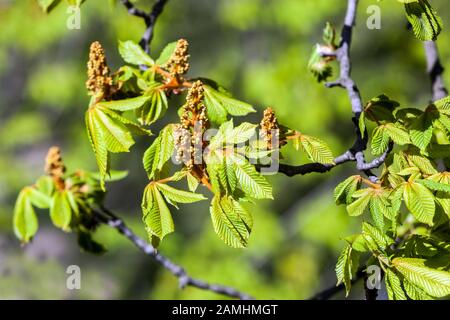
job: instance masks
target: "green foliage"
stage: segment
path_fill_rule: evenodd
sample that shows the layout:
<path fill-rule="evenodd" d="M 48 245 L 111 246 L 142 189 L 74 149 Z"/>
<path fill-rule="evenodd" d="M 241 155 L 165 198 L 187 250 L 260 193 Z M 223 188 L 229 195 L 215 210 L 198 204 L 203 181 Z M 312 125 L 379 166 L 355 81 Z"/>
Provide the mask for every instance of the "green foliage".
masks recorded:
<path fill-rule="evenodd" d="M 405 8 L 406 16 L 408 20 L 411 24 L 415 35 L 419 40 L 424 41 L 432 41 L 436 40 L 442 29 L 442 21 L 435 11 L 428 2 L 427 0 L 422 0 L 410 1 L 398 0 L 405 4 Z"/>
<path fill-rule="evenodd" d="M 316 44 L 313 49 L 308 65 L 309 70 L 319 82 L 325 81 L 332 76 L 333 70 L 331 66 L 330 67 L 330 62 L 335 60 L 335 50 L 337 49 L 336 40 L 336 32 L 333 26 L 329 23 L 327 23 L 323 31 L 323 38 L 324 44 Z"/>

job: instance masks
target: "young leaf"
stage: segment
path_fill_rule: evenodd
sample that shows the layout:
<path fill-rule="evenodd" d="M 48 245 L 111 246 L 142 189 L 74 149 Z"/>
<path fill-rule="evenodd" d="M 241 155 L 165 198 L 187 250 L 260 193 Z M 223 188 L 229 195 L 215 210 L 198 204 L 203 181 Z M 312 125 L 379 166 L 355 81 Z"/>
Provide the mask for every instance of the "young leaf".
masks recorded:
<path fill-rule="evenodd" d="M 162 51 L 159 57 L 156 61 L 155 63 L 160 66 L 162 66 L 166 64 L 169 60 L 175 50 L 177 45 L 177 41 L 173 42 L 172 42 L 166 45 Z"/>
<path fill-rule="evenodd" d="M 381 153 L 385 152 L 388 147 L 389 141 L 389 135 L 387 131 L 385 126 L 382 125 L 375 128 L 372 135 L 371 146 L 371 150 L 373 155 L 377 156 L 383 154 Z"/>
<path fill-rule="evenodd" d="M 442 29 L 442 21 L 435 11 L 428 2 L 427 0 L 418 0 L 413 2 L 411 1 L 405 4 L 406 15 L 408 20 L 411 24 L 415 35 L 419 40 L 424 41 L 434 41 L 440 33 Z"/>
<path fill-rule="evenodd" d="M 432 122 L 428 118 L 426 112 L 418 117 L 412 124 L 410 128 L 410 134 L 411 142 L 421 150 L 425 150 L 429 144 L 431 140 L 433 133 L 433 129 Z"/>
<path fill-rule="evenodd" d="M 53 195 L 52 202 L 50 208 L 50 215 L 51 219 L 55 226 L 59 227 L 65 231 L 69 231 L 69 226 L 72 219 L 72 209 L 67 195 L 67 191 L 58 191 Z"/>
<path fill-rule="evenodd" d="M 385 248 L 394 243 L 394 242 L 395 241 L 385 234 L 379 229 L 366 222 L 363 222 L 362 228 L 363 234 L 365 238 L 369 237 L 376 243 L 377 247 L 381 249 L 381 250 L 385 250 Z"/>
<path fill-rule="evenodd" d="M 387 133 L 394 142 L 399 145 L 403 145 L 411 143 L 410 138 L 408 133 L 405 129 L 398 125 L 394 125 L 393 123 L 388 123 L 384 126 Z"/>
<path fill-rule="evenodd" d="M 227 197 L 221 198 L 217 195 L 215 195 L 212 201 L 210 209 L 211 217 L 214 229 L 217 235 L 228 245 L 235 248 L 243 248 L 247 246 L 248 240 L 250 233 L 252 221 L 251 222 L 251 217 L 239 204 L 239 203 Z"/>
<path fill-rule="evenodd" d="M 48 196 L 51 196 L 53 192 L 54 188 L 54 182 L 52 178 L 48 176 L 41 176 L 36 182 L 36 186 L 39 191 Z"/>
<path fill-rule="evenodd" d="M 50 196 L 47 195 L 35 188 L 31 187 L 28 190 L 28 196 L 32 204 L 37 207 L 41 209 L 46 209 L 50 207 L 51 200 Z"/>
<path fill-rule="evenodd" d="M 214 89 L 210 86 L 204 85 L 205 106 L 206 106 L 208 115 L 212 122 L 220 124 L 226 121 L 227 113 L 235 116 L 243 116 L 256 111 L 251 105 L 241 101 L 232 98 L 226 93 Z"/>
<path fill-rule="evenodd" d="M 442 271 L 430 268 L 426 264 L 426 260 L 414 258 L 393 258 L 392 264 L 398 272 L 400 272 L 408 281 L 422 289 L 428 294 L 434 297 L 444 297 L 450 294 L 450 273 L 446 271 Z"/>
<path fill-rule="evenodd" d="M 368 205 L 372 196 L 372 194 L 369 189 L 363 189 L 361 193 L 358 195 L 358 199 L 351 203 L 351 204 L 347 205 L 347 211 L 350 216 L 358 216 L 362 214 Z"/>
<path fill-rule="evenodd" d="M 157 187 L 168 201 L 178 203 L 191 203 L 196 202 L 207 199 L 201 194 L 194 193 L 176 189 L 165 184 L 161 183 L 156 183 Z"/>
<path fill-rule="evenodd" d="M 29 192 L 30 188 L 25 188 L 20 192 L 16 201 L 14 209 L 13 224 L 15 235 L 24 243 L 28 243 L 33 238 L 36 233 L 38 229 L 38 221 L 34 210 L 31 204 L 29 197 Z"/>
<path fill-rule="evenodd" d="M 341 253 L 339 257 L 335 268 L 337 279 L 337 285 L 344 283 L 346 291 L 346 297 L 349 293 L 351 288 L 351 281 L 353 277 L 356 272 L 359 265 L 359 261 L 360 253 L 352 249 L 352 245 L 346 245 L 346 246 Z"/>
<path fill-rule="evenodd" d="M 314 162 L 325 164 L 334 164 L 334 158 L 331 150 L 327 144 L 323 141 L 317 138 L 310 136 L 300 134 L 299 139 L 301 145 L 308 155 L 309 159 Z"/>
<path fill-rule="evenodd" d="M 233 164 L 237 180 L 239 183 L 242 190 L 249 196 L 256 199 L 273 199 L 272 192 L 272 188 L 265 178 L 258 172 L 256 171 L 255 167 L 248 162 L 245 158 L 235 155 L 230 156 L 230 160 Z"/>
<path fill-rule="evenodd" d="M 399 277 L 395 274 L 395 272 L 389 269 L 387 269 L 385 275 L 385 282 L 388 295 L 389 299 L 392 300 L 407 300 L 407 298 L 402 288 L 401 282 Z"/>
<path fill-rule="evenodd" d="M 433 195 L 426 187 L 419 183 L 412 181 L 405 183 L 403 197 L 406 205 L 409 210 L 415 217 L 418 221 L 433 226 L 433 219 L 435 212 L 435 204 Z"/>
<path fill-rule="evenodd" d="M 429 189 L 436 191 L 440 191 L 449 193 L 450 191 L 450 185 L 448 184 L 441 183 L 426 179 L 420 179 L 415 181 L 423 185 Z"/>
<path fill-rule="evenodd" d="M 154 236 L 161 240 L 168 234 L 172 233 L 174 230 L 174 225 L 172 217 L 170 212 L 160 192 L 156 187 L 155 184 L 150 184 L 145 188 L 141 206 L 143 213 L 143 220 L 146 226 L 149 236 Z"/>
<path fill-rule="evenodd" d="M 135 65 L 142 65 L 153 66 L 154 62 L 144 51 L 140 46 L 132 41 L 119 41 L 119 52 L 125 62 Z"/>
<path fill-rule="evenodd" d="M 125 111 L 134 110 L 139 108 L 151 98 L 147 96 L 140 96 L 138 97 L 120 100 L 105 101 L 99 102 L 98 101 L 97 106 L 98 106 L 117 111 L 121 111 L 121 112 Z"/>
<path fill-rule="evenodd" d="M 353 193 L 359 188 L 361 181 L 361 177 L 358 175 L 353 175 L 348 178 L 342 182 L 335 188 L 334 193 L 334 199 L 337 205 L 342 204 L 349 204 L 353 201 L 352 197 Z"/>

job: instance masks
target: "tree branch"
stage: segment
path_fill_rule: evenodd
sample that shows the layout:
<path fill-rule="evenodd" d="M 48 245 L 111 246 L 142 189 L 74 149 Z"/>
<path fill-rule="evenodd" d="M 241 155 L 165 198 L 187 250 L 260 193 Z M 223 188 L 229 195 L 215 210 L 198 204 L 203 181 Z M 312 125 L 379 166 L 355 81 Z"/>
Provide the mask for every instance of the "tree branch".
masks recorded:
<path fill-rule="evenodd" d="M 429 75 L 431 81 L 433 97 L 433 101 L 439 100 L 447 96 L 448 92 L 445 86 L 443 75 L 444 69 L 440 61 L 439 56 L 438 50 L 436 42 L 432 41 L 425 41 L 424 44 L 425 51 L 427 64 L 427 72 Z"/>
<path fill-rule="evenodd" d="M 345 290 L 345 286 L 342 282 L 341 284 L 330 287 L 316 294 L 307 300 L 327 300 L 329 299 L 338 293 L 344 290 Z M 351 280 L 351 284 L 353 285 L 361 279 L 364 278 L 365 272 L 364 273 L 364 268 L 360 268 L 357 272 L 355 278 Z"/>
<path fill-rule="evenodd" d="M 225 295 L 229 297 L 236 298 L 243 300 L 249 300 L 254 298 L 247 294 L 241 292 L 233 288 L 216 284 L 211 284 L 202 280 L 193 278 L 184 270 L 184 268 L 176 264 L 166 257 L 162 255 L 150 244 L 138 236 L 130 229 L 126 225 L 123 220 L 118 217 L 105 207 L 101 207 L 101 212 L 97 211 L 94 211 L 96 219 L 101 223 L 115 229 L 129 240 L 138 248 L 147 255 L 151 257 L 178 279 L 180 289 L 190 286 L 205 290 L 208 290 L 216 293 Z"/>
<path fill-rule="evenodd" d="M 157 19 L 162 12 L 168 0 L 157 0 L 153 6 L 150 12 L 146 12 L 135 7 L 133 3 L 129 0 L 121 0 L 121 2 L 127 9 L 129 14 L 142 18 L 144 20 L 146 27 L 144 34 L 140 41 L 141 46 L 147 54 L 150 52 L 150 44 L 153 37 L 153 33 L 155 24 Z"/>

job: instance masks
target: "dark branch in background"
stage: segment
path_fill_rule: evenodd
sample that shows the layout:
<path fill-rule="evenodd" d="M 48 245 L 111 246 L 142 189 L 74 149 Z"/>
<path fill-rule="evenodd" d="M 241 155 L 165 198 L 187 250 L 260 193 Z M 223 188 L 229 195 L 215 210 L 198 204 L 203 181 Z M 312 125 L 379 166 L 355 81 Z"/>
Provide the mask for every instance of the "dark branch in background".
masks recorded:
<path fill-rule="evenodd" d="M 340 292 L 345 290 L 345 285 L 342 283 L 338 285 L 330 287 L 316 294 L 307 300 L 328 300 Z M 365 278 L 365 273 L 361 267 L 357 272 L 355 278 L 351 280 L 351 284 L 353 285 L 361 279 Z"/>
<path fill-rule="evenodd" d="M 146 12 L 135 7 L 133 3 L 129 0 L 120 0 L 122 4 L 126 7 L 129 13 L 130 14 L 144 19 L 145 25 L 146 25 L 146 29 L 140 43 L 141 46 L 147 54 L 150 52 L 150 44 L 153 37 L 153 33 L 155 24 L 157 19 L 162 12 L 168 0 L 157 0 L 153 6 L 150 12 Z"/>
<path fill-rule="evenodd" d="M 119 218 L 109 210 L 101 206 L 101 211 L 95 211 L 95 216 L 98 221 L 115 229 L 127 238 L 138 248 L 147 255 L 151 257 L 178 279 L 180 289 L 190 286 L 205 290 L 207 290 L 230 297 L 245 300 L 254 299 L 250 295 L 240 292 L 233 288 L 215 284 L 210 284 L 202 280 L 196 279 L 188 275 L 184 268 L 174 263 L 166 257 L 162 255 L 150 244 L 138 236 L 131 230 L 127 227 L 123 220 Z"/>
<path fill-rule="evenodd" d="M 427 71 L 430 77 L 432 88 L 433 98 L 432 96 L 433 101 L 439 100 L 447 96 L 448 92 L 446 88 L 444 83 L 443 76 L 444 69 L 440 61 L 439 56 L 437 45 L 434 41 L 425 41 L 424 44 L 425 51 L 427 64 Z"/>

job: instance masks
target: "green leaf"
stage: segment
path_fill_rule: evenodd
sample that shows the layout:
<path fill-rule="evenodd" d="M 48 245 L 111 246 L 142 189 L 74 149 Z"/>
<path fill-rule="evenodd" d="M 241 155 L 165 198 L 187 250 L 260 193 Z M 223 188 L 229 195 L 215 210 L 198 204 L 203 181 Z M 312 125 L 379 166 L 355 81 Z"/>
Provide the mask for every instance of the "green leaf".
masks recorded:
<path fill-rule="evenodd" d="M 33 238 L 36 233 L 38 229 L 38 222 L 37 217 L 29 199 L 29 194 L 30 188 L 28 187 L 22 190 L 19 194 L 14 207 L 13 226 L 15 234 L 23 243 L 28 243 Z"/>
<path fill-rule="evenodd" d="M 55 226 L 59 227 L 65 231 L 69 231 L 69 226 L 72 219 L 72 209 L 67 195 L 67 191 L 63 190 L 64 191 L 56 191 L 53 196 L 50 208 L 50 215 L 51 219 Z"/>
<path fill-rule="evenodd" d="M 168 201 L 178 203 L 192 203 L 207 199 L 201 194 L 194 193 L 176 189 L 172 187 L 165 184 L 160 183 L 156 183 L 156 186 Z"/>
<path fill-rule="evenodd" d="M 160 132 L 159 136 L 153 141 L 152 145 L 148 148 L 144 154 L 143 160 L 143 164 L 150 180 L 154 177 L 156 172 L 162 170 L 163 167 L 171 157 L 173 153 L 174 149 L 173 125 L 169 124 L 162 130 Z"/>
<path fill-rule="evenodd" d="M 394 240 L 392 239 L 381 231 L 381 230 L 374 226 L 366 222 L 363 222 L 362 227 L 363 234 L 365 238 L 369 237 L 374 241 L 378 248 L 382 249 L 380 250 L 385 250 L 385 248 L 394 243 Z"/>
<path fill-rule="evenodd" d="M 326 45 L 334 47 L 335 46 L 336 36 L 336 31 L 332 24 L 328 22 L 327 21 L 326 26 L 323 31 L 323 40 Z"/>
<path fill-rule="evenodd" d="M 432 41 L 436 40 L 442 29 L 442 21 L 435 11 L 428 2 L 427 0 L 418 0 L 418 1 L 406 3 L 405 4 L 406 15 L 408 20 L 411 24 L 415 35 L 419 40 L 424 41 Z"/>
<path fill-rule="evenodd" d="M 54 182 L 52 178 L 48 176 L 41 176 L 36 182 L 36 188 L 42 193 L 48 196 L 51 196 L 54 190 Z"/>
<path fill-rule="evenodd" d="M 191 192 L 195 192 L 199 184 L 199 183 L 198 179 L 193 176 L 192 174 L 188 173 L 187 176 L 188 188 Z"/>
<path fill-rule="evenodd" d="M 347 205 L 347 211 L 350 216 L 357 216 L 362 215 L 369 203 L 372 195 L 370 189 L 363 189 L 361 193 L 358 195 L 358 199 L 351 203 L 351 204 Z M 353 196 L 355 197 L 355 193 Z"/>
<path fill-rule="evenodd" d="M 366 132 L 365 114 L 365 113 L 366 112 L 361 112 L 361 113 L 358 120 L 358 127 L 361 134 L 361 138 L 364 138 L 364 136 Z"/>
<path fill-rule="evenodd" d="M 243 248 L 247 246 L 248 240 L 252 226 L 252 222 L 251 215 L 244 209 L 240 205 L 237 201 L 227 197 L 221 198 L 217 195 L 215 195 L 212 201 L 210 208 L 211 217 L 214 229 L 217 235 L 228 245 L 235 248 Z"/>
<path fill-rule="evenodd" d="M 422 179 L 418 179 L 417 182 L 423 185 L 429 189 L 436 191 L 449 192 L 450 192 L 450 185 L 437 182 L 430 180 Z"/>
<path fill-rule="evenodd" d="M 450 272 L 437 270 L 426 266 L 426 260 L 414 258 L 393 258 L 392 264 L 398 272 L 400 272 L 408 281 L 422 289 L 428 294 L 434 297 L 444 297 L 450 294 Z"/>
<path fill-rule="evenodd" d="M 173 42 L 172 42 L 166 45 L 162 51 L 159 57 L 156 61 L 155 63 L 160 66 L 167 64 L 167 63 L 171 57 L 175 50 L 177 45 L 177 41 Z"/>
<path fill-rule="evenodd" d="M 410 128 L 410 134 L 411 142 L 421 150 L 425 150 L 431 141 L 433 133 L 433 129 L 432 122 L 428 118 L 425 113 L 418 117 L 412 124 Z"/>
<path fill-rule="evenodd" d="M 233 164 L 237 180 L 239 183 L 242 190 L 249 196 L 256 199 L 273 199 L 272 192 L 272 187 L 267 181 L 260 173 L 256 171 L 255 167 L 248 162 L 245 158 L 234 155 L 230 155 L 230 160 Z"/>
<path fill-rule="evenodd" d="M 97 105 L 98 106 L 117 111 L 125 111 L 134 110 L 138 108 L 139 108 L 151 98 L 147 96 L 140 96 L 138 97 L 120 100 L 106 101 L 98 102 Z"/>
<path fill-rule="evenodd" d="M 407 300 L 407 298 L 402 288 L 401 281 L 399 277 L 392 270 L 388 269 L 387 268 L 385 275 L 385 282 L 388 295 L 389 299 L 392 300 Z"/>
<path fill-rule="evenodd" d="M 392 123 L 388 123 L 384 126 L 387 133 L 394 142 L 399 145 L 403 145 L 411 143 L 409 135 L 407 131 L 399 125 L 395 125 Z"/>
<path fill-rule="evenodd" d="M 119 41 L 119 52 L 125 62 L 135 65 L 142 65 L 153 66 L 154 62 L 144 51 L 140 46 L 132 41 Z"/>
<path fill-rule="evenodd" d="M 110 170 L 108 175 L 104 178 L 104 181 L 109 182 L 119 181 L 127 177 L 128 175 L 128 171 L 124 170 Z M 99 173 L 93 172 L 88 174 L 91 175 L 89 176 L 96 180 L 101 180 L 101 177 Z"/>
<path fill-rule="evenodd" d="M 228 94 L 214 89 L 208 85 L 204 85 L 204 100 L 208 115 L 211 121 L 220 124 L 226 121 L 227 113 L 235 116 L 243 116 L 256 111 L 250 104 L 231 98 Z"/>
<path fill-rule="evenodd" d="M 146 226 L 147 231 L 150 237 L 154 236 L 161 240 L 168 234 L 172 233 L 174 230 L 174 225 L 172 217 L 170 211 L 167 206 L 159 190 L 154 184 L 150 183 L 145 189 L 141 205 L 143 213 L 143 220 Z"/>
<path fill-rule="evenodd" d="M 45 194 L 34 188 L 29 188 L 28 192 L 28 196 L 32 204 L 37 207 L 42 209 L 46 209 L 50 207 L 51 198 Z"/>
<path fill-rule="evenodd" d="M 88 111 L 85 116 L 85 119 L 88 136 L 95 155 L 100 175 L 102 187 L 104 190 L 104 184 L 103 180 L 109 170 L 109 156 L 107 148 L 103 137 L 101 131 L 99 123 L 95 119 L 93 113 Z"/>
<path fill-rule="evenodd" d="M 300 133 L 299 138 L 301 145 L 306 152 L 308 156 L 311 161 L 320 163 L 325 164 L 334 164 L 334 158 L 331 150 L 327 144 L 321 140 L 317 138 L 301 134 Z"/>
<path fill-rule="evenodd" d="M 433 195 L 426 187 L 419 183 L 412 181 L 405 183 L 403 197 L 406 205 L 409 210 L 419 222 L 425 223 L 431 226 L 433 225 L 433 219 L 435 212 L 435 204 Z"/>
<path fill-rule="evenodd" d="M 386 151 L 388 147 L 390 137 L 387 131 L 385 126 L 382 125 L 375 128 L 372 135 L 371 146 L 371 150 L 373 155 L 377 156 L 380 155 Z"/>
<path fill-rule="evenodd" d="M 353 175 L 348 178 L 342 182 L 335 188 L 334 193 L 334 199 L 337 205 L 338 204 L 350 204 L 353 200 L 352 196 L 354 192 L 358 189 L 361 183 L 361 177 L 358 175 Z"/>
<path fill-rule="evenodd" d="M 396 101 L 392 100 L 386 95 L 383 94 L 369 100 L 364 109 L 364 112 L 366 116 L 366 119 L 371 121 L 377 123 L 378 125 L 383 122 L 394 122 L 395 120 L 393 113 L 400 104 Z"/>
<path fill-rule="evenodd" d="M 148 99 L 147 101 L 138 112 L 139 116 L 139 121 L 144 125 L 149 125 L 153 123 L 162 117 L 165 113 L 168 108 L 168 101 L 166 96 L 165 91 L 160 88 L 161 84 L 155 83 L 152 88 L 150 88 L 146 94 Z"/>
<path fill-rule="evenodd" d="M 337 279 L 337 285 L 344 283 L 346 290 L 346 297 L 349 293 L 351 288 L 351 281 L 358 268 L 359 264 L 360 253 L 352 249 L 351 245 L 346 245 L 346 246 L 341 253 L 339 257 L 335 268 Z"/>

